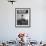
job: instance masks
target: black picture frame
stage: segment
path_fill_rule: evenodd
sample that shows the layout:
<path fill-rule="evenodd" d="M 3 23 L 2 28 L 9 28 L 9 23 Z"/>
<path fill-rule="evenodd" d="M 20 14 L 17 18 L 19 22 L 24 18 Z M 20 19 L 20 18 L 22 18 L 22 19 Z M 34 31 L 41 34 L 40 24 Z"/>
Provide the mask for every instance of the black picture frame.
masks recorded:
<path fill-rule="evenodd" d="M 15 27 L 31 27 L 31 8 L 15 8 Z"/>

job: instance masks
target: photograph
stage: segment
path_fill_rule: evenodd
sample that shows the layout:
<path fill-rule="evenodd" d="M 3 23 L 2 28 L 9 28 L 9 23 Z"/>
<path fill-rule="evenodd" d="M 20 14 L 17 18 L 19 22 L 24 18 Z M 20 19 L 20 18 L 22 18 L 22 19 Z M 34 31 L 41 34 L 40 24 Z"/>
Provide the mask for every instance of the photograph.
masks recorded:
<path fill-rule="evenodd" d="M 15 11 L 15 20 L 16 18 L 15 25 L 17 27 L 30 27 L 30 19 L 31 15 L 30 12 L 30 8 L 16 8 Z"/>

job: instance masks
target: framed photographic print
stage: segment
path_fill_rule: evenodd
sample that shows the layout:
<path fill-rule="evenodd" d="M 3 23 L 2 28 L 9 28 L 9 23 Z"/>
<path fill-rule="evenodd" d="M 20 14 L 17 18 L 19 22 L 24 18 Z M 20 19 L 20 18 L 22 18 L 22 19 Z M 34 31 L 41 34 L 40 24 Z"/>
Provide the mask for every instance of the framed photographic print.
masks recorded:
<path fill-rule="evenodd" d="M 29 8 L 15 8 L 15 26 L 18 27 L 30 27 L 30 26 L 31 22 L 30 24 L 31 20 L 31 9 Z"/>

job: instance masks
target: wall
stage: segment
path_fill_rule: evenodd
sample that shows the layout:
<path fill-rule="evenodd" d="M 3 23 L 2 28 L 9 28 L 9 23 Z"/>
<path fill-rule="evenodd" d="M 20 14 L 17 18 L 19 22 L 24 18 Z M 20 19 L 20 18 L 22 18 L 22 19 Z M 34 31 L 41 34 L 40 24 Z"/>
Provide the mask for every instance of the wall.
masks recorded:
<path fill-rule="evenodd" d="M 16 39 L 19 32 L 23 32 L 27 33 L 31 35 L 31 37 L 30 35 L 31 39 L 39 41 L 44 40 L 42 41 L 46 40 L 46 35 L 45 37 L 46 33 L 46 20 L 45 22 L 46 18 L 46 12 L 45 14 L 46 10 L 46 5 L 45 7 L 46 3 L 45 4 L 46 1 L 44 0 L 17 0 L 16 3 L 13 4 L 13 5 L 9 2 L 6 0 L 0 0 L 0 41 L 5 40 L 5 41 L 8 40 L 15 40 Z M 29 28 L 16 28 L 15 25 L 15 8 L 31 8 L 31 27 Z"/>

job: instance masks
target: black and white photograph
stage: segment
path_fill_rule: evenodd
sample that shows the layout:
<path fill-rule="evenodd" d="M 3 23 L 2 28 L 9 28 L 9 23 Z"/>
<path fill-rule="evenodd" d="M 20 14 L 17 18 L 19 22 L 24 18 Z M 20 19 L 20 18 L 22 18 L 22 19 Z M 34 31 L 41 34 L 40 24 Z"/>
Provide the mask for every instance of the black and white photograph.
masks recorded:
<path fill-rule="evenodd" d="M 31 16 L 30 12 L 30 8 L 16 8 L 15 11 L 16 13 L 15 14 L 16 22 L 15 20 L 15 25 L 18 27 L 29 27 L 30 25 L 30 16 Z"/>

